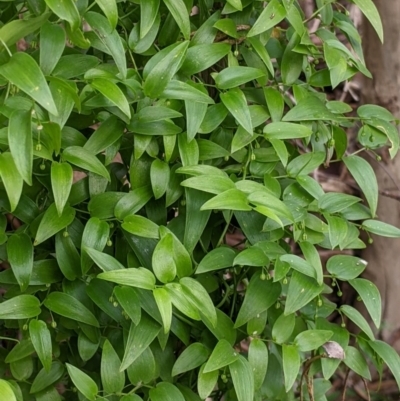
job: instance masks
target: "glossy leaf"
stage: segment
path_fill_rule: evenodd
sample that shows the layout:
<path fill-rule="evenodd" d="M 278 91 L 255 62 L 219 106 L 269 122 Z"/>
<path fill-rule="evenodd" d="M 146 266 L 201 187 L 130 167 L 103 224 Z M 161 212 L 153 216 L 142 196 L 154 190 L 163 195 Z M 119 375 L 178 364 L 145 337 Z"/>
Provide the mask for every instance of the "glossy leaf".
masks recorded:
<path fill-rule="evenodd" d="M 345 315 L 355 324 L 373 341 L 375 338 L 371 328 L 367 321 L 365 319 L 358 310 L 354 308 L 349 305 L 342 305 L 340 309 L 343 313 Z"/>
<path fill-rule="evenodd" d="M 226 92 L 220 94 L 220 98 L 222 102 L 229 111 L 242 127 L 251 135 L 253 135 L 253 131 L 250 112 L 247 103 L 245 96 L 241 89 L 237 88 L 233 88 Z"/>
<path fill-rule="evenodd" d="M 79 146 L 70 146 L 63 151 L 62 156 L 64 160 L 81 168 L 89 171 L 99 175 L 110 181 L 110 177 L 109 173 L 102 163 L 99 160 L 99 159 L 90 152 L 84 148 Z"/>
<path fill-rule="evenodd" d="M 103 345 L 102 353 L 101 366 L 100 373 L 101 371 L 101 378 L 104 390 L 108 393 L 118 393 L 122 391 L 125 383 L 125 376 L 124 372 L 120 372 L 119 369 L 121 362 L 118 355 L 111 344 L 107 339 Z"/>
<path fill-rule="evenodd" d="M 169 11 L 173 17 L 180 29 L 185 39 L 188 40 L 190 36 L 190 25 L 189 14 L 184 1 L 182 0 L 163 0 Z"/>
<path fill-rule="evenodd" d="M 185 372 L 190 371 L 198 367 L 204 363 L 207 359 L 209 355 L 209 350 L 201 343 L 193 343 L 188 347 L 180 354 L 173 367 L 172 371 L 172 375 L 176 376 Z"/>
<path fill-rule="evenodd" d="M 115 29 L 118 22 L 118 16 L 117 1 L 115 0 L 96 0 L 96 2 L 106 16 L 109 22 L 112 29 Z"/>
<path fill-rule="evenodd" d="M 57 115 L 58 112 L 49 88 L 42 72 L 36 62 L 31 56 L 24 52 L 16 52 L 7 63 L 0 66 L 0 74 L 14 85 L 31 97 L 52 114 Z"/>
<path fill-rule="evenodd" d="M 51 168 L 51 178 L 53 194 L 56 207 L 59 216 L 61 216 L 69 197 L 73 182 L 73 170 L 71 166 L 67 163 L 63 163 L 53 162 Z"/>
<path fill-rule="evenodd" d="M 92 378 L 85 373 L 83 371 L 68 363 L 66 363 L 67 370 L 70 377 L 72 381 L 76 387 L 85 397 L 91 401 L 94 401 L 97 395 L 98 391 L 97 385 Z"/>
<path fill-rule="evenodd" d="M 18 171 L 11 153 L 5 152 L 0 155 L 0 176 L 8 196 L 10 211 L 11 213 L 16 209 L 20 199 L 22 193 L 23 181 L 21 176 Z"/>
<path fill-rule="evenodd" d="M 343 157 L 343 161 L 364 194 L 371 210 L 372 217 L 375 217 L 376 213 L 378 198 L 378 186 L 375 174 L 372 168 L 367 161 L 357 156 Z"/>
<path fill-rule="evenodd" d="M 155 288 L 153 291 L 153 295 L 157 304 L 162 320 L 164 329 L 164 333 L 168 333 L 170 329 L 171 325 L 172 317 L 172 305 L 171 298 L 167 290 L 163 288 Z"/>
<path fill-rule="evenodd" d="M 158 383 L 156 387 L 152 388 L 149 392 L 150 400 L 153 401 L 186 401 L 182 394 L 177 387 L 170 383 L 166 382 L 161 382 L 163 383 Z"/>
<path fill-rule="evenodd" d="M 287 393 L 292 388 L 300 369 L 300 357 L 299 350 L 296 345 L 292 345 L 282 344 L 282 356 L 283 370 L 285 381 L 285 389 Z"/>
<path fill-rule="evenodd" d="M 265 75 L 263 71 L 252 67 L 247 67 L 240 66 L 236 67 L 229 67 L 222 70 L 215 78 L 216 86 L 224 90 L 234 88 L 248 82 L 264 76 Z"/>
<path fill-rule="evenodd" d="M 252 401 L 254 398 L 254 379 L 252 369 L 250 364 L 244 357 L 240 355 L 236 361 L 229 365 L 229 369 L 232 379 L 238 401 Z"/>
<path fill-rule="evenodd" d="M 97 277 L 101 279 L 109 281 L 119 284 L 126 285 L 139 288 L 143 288 L 149 290 L 154 288 L 155 284 L 155 278 L 152 272 L 147 269 L 143 268 L 126 268 L 128 269 L 114 270 L 108 271 L 101 273 Z"/>
<path fill-rule="evenodd" d="M 150 220 L 146 218 L 139 215 L 130 215 L 125 218 L 121 228 L 131 233 L 141 237 L 159 239 L 159 227 L 154 223 Z"/>
<path fill-rule="evenodd" d="M 126 345 L 125 350 L 124 356 L 120 367 L 120 371 L 124 370 L 136 360 L 152 342 L 158 334 L 160 330 L 161 326 L 157 323 L 151 318 L 146 315 L 143 315 L 138 325 L 131 324 L 131 325 Z"/>
<path fill-rule="evenodd" d="M 400 236 L 400 229 L 392 225 L 376 220 L 365 220 L 362 225 L 363 228 L 367 231 L 381 236 L 393 238 L 399 238 Z"/>
<path fill-rule="evenodd" d="M 179 68 L 186 53 L 188 46 L 188 42 L 184 41 L 172 50 L 156 64 L 147 77 L 143 88 L 145 95 L 153 99 L 159 97 Z"/>
<path fill-rule="evenodd" d="M 0 319 L 27 319 L 32 318 L 38 316 L 41 312 L 39 299 L 31 295 L 19 295 L 12 298 L 1 303 L 0 315 Z"/>
<path fill-rule="evenodd" d="M 202 399 L 205 399 L 210 395 L 214 388 L 217 382 L 219 375 L 219 371 L 212 371 L 208 373 L 204 373 L 204 371 L 205 363 L 201 368 L 199 372 L 197 384 L 198 393 Z"/>
<path fill-rule="evenodd" d="M 15 110 L 10 117 L 8 129 L 8 141 L 11 154 L 15 163 L 15 165 L 20 175 L 28 185 L 32 185 L 32 174 L 33 152 L 32 127 L 31 126 L 31 112 L 23 110 Z"/>
<path fill-rule="evenodd" d="M 62 230 L 68 226 L 73 222 L 75 215 L 75 209 L 68 206 L 64 208 L 62 214 L 59 216 L 54 202 L 46 211 L 41 220 L 37 231 L 34 243 L 35 247 L 36 246 L 48 239 Z"/>
<path fill-rule="evenodd" d="M 47 296 L 43 304 L 51 311 L 60 315 L 76 321 L 88 324 L 95 327 L 99 327 L 99 324 L 96 318 L 89 309 L 86 308 L 80 301 L 76 299 L 72 296 L 66 293 L 54 291 Z"/>
<path fill-rule="evenodd" d="M 91 86 L 98 91 L 103 95 L 112 103 L 117 107 L 129 118 L 131 117 L 131 113 L 130 109 L 129 104 L 124 94 L 120 88 L 116 84 L 110 80 L 101 78 L 96 78 L 91 82 Z"/>
<path fill-rule="evenodd" d="M 378 328 L 380 327 L 382 311 L 381 297 L 376 285 L 368 280 L 360 278 L 355 278 L 357 279 L 349 280 L 350 285 L 355 289 L 363 301 L 376 327 Z"/>
<path fill-rule="evenodd" d="M 32 343 L 39 358 L 45 370 L 48 372 L 51 370 L 52 362 L 52 348 L 51 335 L 49 330 L 45 322 L 40 320 L 31 320 L 29 324 L 29 332 Z"/>
<path fill-rule="evenodd" d="M 65 46 L 66 37 L 65 32 L 59 25 L 53 24 L 47 22 L 41 27 L 40 34 L 40 65 L 41 69 L 45 75 L 50 75 L 60 58 L 64 50 Z"/>
<path fill-rule="evenodd" d="M 118 302 L 136 326 L 139 322 L 141 317 L 141 311 L 140 300 L 137 294 L 134 289 L 126 286 L 118 286 L 114 288 L 114 294 Z"/>
<path fill-rule="evenodd" d="M 33 266 L 33 248 L 31 240 L 28 235 L 24 233 L 10 235 L 7 244 L 8 261 L 19 285 L 20 285 L 21 291 L 25 291 L 29 284 Z"/>
<path fill-rule="evenodd" d="M 3 379 L 0 379 L 0 392 L 5 401 L 18 401 L 13 390 L 11 384 L 10 386 L 9 382 Z"/>

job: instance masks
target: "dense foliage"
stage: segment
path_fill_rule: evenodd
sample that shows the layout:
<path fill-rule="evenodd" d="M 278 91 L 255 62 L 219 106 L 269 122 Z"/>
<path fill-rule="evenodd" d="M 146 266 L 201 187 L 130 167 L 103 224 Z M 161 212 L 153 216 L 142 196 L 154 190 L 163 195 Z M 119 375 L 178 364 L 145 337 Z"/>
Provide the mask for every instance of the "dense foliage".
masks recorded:
<path fill-rule="evenodd" d="M 376 105 L 360 106 L 355 117 L 349 104 L 328 99 L 325 92 L 352 78 L 358 71 L 368 76 L 359 35 L 343 6 L 332 0 L 316 0 L 315 13 L 306 19 L 297 0 L 229 0 L 225 2 L 209 0 L 1 0 L 0 5 L 0 178 L 0 244 L 2 302 L 0 306 L 0 397 L 2 401 L 110 400 L 193 401 L 210 397 L 215 400 L 288 400 L 298 396 L 323 401 L 336 371 L 347 368 L 370 380 L 370 363 L 381 373 L 385 362 L 400 384 L 400 358 L 388 345 L 376 339 L 365 317 L 352 306 L 333 304 L 328 295 L 334 290 L 340 298 L 342 281 L 354 287 L 377 328 L 381 322 L 380 294 L 374 284 L 360 277 L 367 264 L 355 256 L 334 254 L 323 268 L 318 249 L 361 249 L 367 245 L 361 232 L 399 238 L 400 230 L 376 219 L 378 188 L 374 172 L 367 161 L 354 153 L 388 146 L 392 158 L 400 143 L 392 114 Z M 313 172 L 342 160 L 365 196 L 365 200 L 342 193 L 325 193 Z M 372 0 L 353 0 L 362 10 L 382 37 L 382 26 Z M 347 151 L 347 130 L 358 129 L 359 150 L 352 154 Z M 358 335 L 351 335 L 345 325 L 349 320 L 361 329 Z M 342 325 L 331 321 L 333 315 L 342 316 Z M 317 21 L 311 33 L 306 24 Z"/>

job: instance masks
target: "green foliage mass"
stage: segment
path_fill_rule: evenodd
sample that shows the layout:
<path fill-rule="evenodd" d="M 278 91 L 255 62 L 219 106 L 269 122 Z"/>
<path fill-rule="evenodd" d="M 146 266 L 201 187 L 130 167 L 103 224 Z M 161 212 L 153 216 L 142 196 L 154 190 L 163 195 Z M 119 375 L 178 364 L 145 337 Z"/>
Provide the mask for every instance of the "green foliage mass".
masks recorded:
<path fill-rule="evenodd" d="M 374 284 L 360 277 L 366 265 L 359 257 L 344 255 L 331 256 L 324 271 L 318 249 L 361 249 L 366 246 L 360 231 L 400 238 L 400 230 L 376 219 L 378 188 L 374 173 L 367 160 L 347 150 L 347 128 L 358 128 L 360 148 L 370 150 L 387 146 L 393 158 L 400 145 L 392 114 L 376 105 L 361 106 L 354 117 L 348 104 L 327 99 L 325 90 L 349 80 L 358 72 L 370 76 L 364 62 L 360 37 L 345 9 L 335 1 L 316 0 L 318 8 L 307 20 L 297 0 L 230 0 L 223 2 L 208 0 L 2 0 L 0 38 L 0 245 L 2 301 L 0 305 L 0 392 L 2 401 L 108 400 L 113 401 L 194 401 L 211 397 L 215 400 L 288 400 L 306 389 L 313 375 L 315 399 L 324 400 L 333 374 L 344 365 L 366 379 L 370 379 L 369 363 L 381 371 L 385 362 L 400 384 L 400 357 L 386 344 L 377 340 L 365 318 L 351 306 L 333 304 L 328 295 L 345 281 L 355 288 L 377 328 L 381 322 L 380 295 Z M 362 191 L 365 199 L 340 193 L 326 193 L 312 172 L 342 160 Z M 355 1 L 382 37 L 382 25 L 372 0 Z M 328 321 L 334 312 L 361 329 L 350 344 L 346 327 Z M 307 30 L 308 21 L 320 20 L 314 33 Z M 348 48 L 337 39 L 345 36 Z"/>

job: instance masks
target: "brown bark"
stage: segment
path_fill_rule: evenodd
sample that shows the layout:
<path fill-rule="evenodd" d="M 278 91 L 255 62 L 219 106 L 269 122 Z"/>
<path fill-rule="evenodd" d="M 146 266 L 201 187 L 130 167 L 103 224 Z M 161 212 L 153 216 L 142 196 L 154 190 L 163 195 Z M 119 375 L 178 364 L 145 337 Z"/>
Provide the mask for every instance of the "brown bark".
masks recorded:
<path fill-rule="evenodd" d="M 363 26 L 363 40 L 367 66 L 373 76 L 373 80 L 365 79 L 363 87 L 363 103 L 377 104 L 387 108 L 398 118 L 400 118 L 400 1 L 374 0 L 383 21 L 385 40 L 383 46 L 370 24 L 365 20 Z M 378 287 L 382 296 L 382 323 L 380 336 L 400 350 L 400 239 L 393 239 L 375 236 L 373 245 L 369 245 L 362 255 L 369 263 L 365 277 L 371 279 Z M 388 191 L 397 190 L 400 186 L 400 155 L 392 161 L 385 157 L 382 162 L 383 166 L 374 161 L 373 165 L 381 191 Z M 400 227 L 400 204 L 398 200 L 380 196 L 377 215 L 380 220 Z"/>

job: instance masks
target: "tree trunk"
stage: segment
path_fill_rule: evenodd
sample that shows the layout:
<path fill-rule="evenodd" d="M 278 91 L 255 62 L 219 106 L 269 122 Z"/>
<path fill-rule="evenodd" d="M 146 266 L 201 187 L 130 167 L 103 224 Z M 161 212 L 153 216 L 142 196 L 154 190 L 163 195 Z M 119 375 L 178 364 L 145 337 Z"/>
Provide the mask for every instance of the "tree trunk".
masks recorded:
<path fill-rule="evenodd" d="M 363 103 L 377 104 L 389 109 L 398 119 L 400 115 L 400 1 L 374 0 L 383 21 L 385 40 L 383 47 L 368 21 L 364 20 L 363 29 L 363 41 L 367 65 L 373 76 L 373 80 L 365 79 L 363 87 Z M 382 323 L 380 336 L 400 351 L 400 239 L 393 239 L 375 236 L 373 245 L 368 246 L 362 255 L 369 263 L 366 276 L 377 284 L 382 296 Z M 400 155 L 390 162 L 388 155 L 382 155 L 382 161 L 373 163 L 379 185 L 380 191 L 389 191 L 400 196 Z M 400 227 L 400 205 L 399 201 L 380 195 L 378 210 L 378 219 L 391 224 Z"/>

